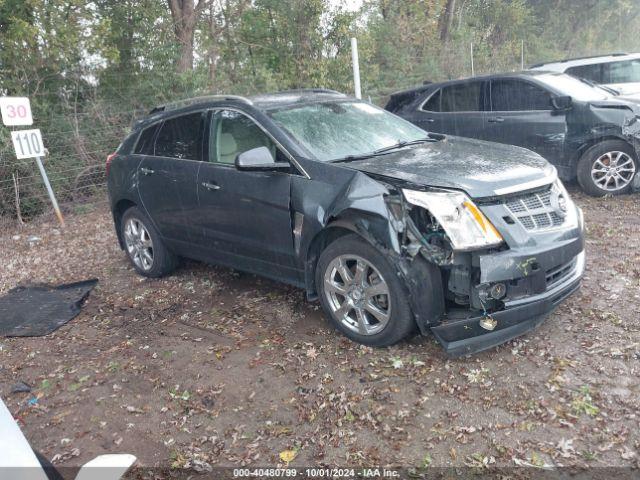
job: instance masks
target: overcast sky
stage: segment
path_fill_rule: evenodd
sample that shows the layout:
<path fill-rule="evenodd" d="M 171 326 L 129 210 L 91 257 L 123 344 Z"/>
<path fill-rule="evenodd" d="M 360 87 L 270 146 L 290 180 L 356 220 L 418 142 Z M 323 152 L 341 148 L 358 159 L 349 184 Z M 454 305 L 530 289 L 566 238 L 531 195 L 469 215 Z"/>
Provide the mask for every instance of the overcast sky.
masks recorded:
<path fill-rule="evenodd" d="M 330 0 L 330 3 L 337 6 L 338 5 L 344 4 L 347 9 L 353 11 L 354 11 L 358 9 L 362 6 L 363 0 Z"/>

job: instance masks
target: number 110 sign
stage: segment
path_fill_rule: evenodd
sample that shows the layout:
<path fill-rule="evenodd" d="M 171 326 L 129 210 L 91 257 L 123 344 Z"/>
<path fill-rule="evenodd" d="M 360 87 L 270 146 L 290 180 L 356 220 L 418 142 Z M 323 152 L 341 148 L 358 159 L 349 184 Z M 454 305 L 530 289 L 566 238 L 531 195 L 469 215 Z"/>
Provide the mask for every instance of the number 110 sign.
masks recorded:
<path fill-rule="evenodd" d="M 40 129 L 34 129 L 32 130 L 28 130 L 12 131 L 11 134 L 13 144 L 16 154 L 17 159 L 23 159 L 44 156 L 44 149 Z"/>

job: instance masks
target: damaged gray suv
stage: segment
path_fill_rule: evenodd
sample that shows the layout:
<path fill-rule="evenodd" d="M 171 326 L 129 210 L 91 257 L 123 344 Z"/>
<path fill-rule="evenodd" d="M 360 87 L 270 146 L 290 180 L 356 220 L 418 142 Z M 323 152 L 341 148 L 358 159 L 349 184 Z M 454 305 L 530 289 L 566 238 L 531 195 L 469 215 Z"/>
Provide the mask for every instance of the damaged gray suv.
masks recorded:
<path fill-rule="evenodd" d="M 252 272 L 305 288 L 309 300 L 318 298 L 331 322 L 350 339 L 371 346 L 392 345 L 415 331 L 434 334 L 450 355 L 478 352 L 535 328 L 556 305 L 579 288 L 585 263 L 582 215 L 557 177 L 556 169 L 534 152 L 521 148 L 450 136 L 429 134 L 389 112 L 331 90 L 299 90 L 247 98 L 228 96 L 203 97 L 156 108 L 135 127 L 107 163 L 110 201 L 119 242 L 140 274 L 154 278 L 170 273 L 181 256 Z"/>

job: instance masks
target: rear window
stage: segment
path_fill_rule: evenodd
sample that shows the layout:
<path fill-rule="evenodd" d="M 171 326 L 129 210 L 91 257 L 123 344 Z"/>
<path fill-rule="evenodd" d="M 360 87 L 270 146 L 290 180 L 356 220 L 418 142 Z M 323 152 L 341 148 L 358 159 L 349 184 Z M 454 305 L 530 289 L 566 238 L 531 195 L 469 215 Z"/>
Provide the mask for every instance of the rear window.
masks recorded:
<path fill-rule="evenodd" d="M 152 155 L 154 146 L 153 140 L 159 124 L 155 124 L 143 130 L 139 137 L 134 150 L 134 154 L 148 155 Z"/>
<path fill-rule="evenodd" d="M 457 84 L 442 88 L 441 93 L 441 112 L 463 112 L 482 111 L 481 105 L 480 105 L 482 82 L 473 82 L 471 83 Z"/>
<path fill-rule="evenodd" d="M 436 91 L 425 103 L 422 107 L 422 110 L 432 112 L 441 112 L 441 90 Z"/>
<path fill-rule="evenodd" d="M 155 155 L 180 159 L 198 160 L 202 160 L 203 130 L 202 112 L 182 116 L 170 119 L 165 121 L 159 131 L 155 144 Z"/>

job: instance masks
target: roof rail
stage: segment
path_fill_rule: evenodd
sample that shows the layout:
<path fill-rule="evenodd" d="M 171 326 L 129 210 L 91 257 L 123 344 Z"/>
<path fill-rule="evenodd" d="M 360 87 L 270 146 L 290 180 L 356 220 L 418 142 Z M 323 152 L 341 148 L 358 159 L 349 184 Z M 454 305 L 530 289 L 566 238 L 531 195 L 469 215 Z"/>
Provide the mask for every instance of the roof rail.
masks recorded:
<path fill-rule="evenodd" d="M 240 101 L 247 104 L 252 105 L 252 101 L 245 97 L 236 95 L 208 95 L 185 99 L 154 107 L 149 113 L 149 115 L 164 111 L 174 110 L 196 104 L 219 100 L 233 100 Z"/>
<path fill-rule="evenodd" d="M 325 93 L 339 95 L 345 95 L 338 91 L 330 89 L 324 88 L 300 88 L 298 89 L 293 89 L 275 92 L 275 95 L 279 94 L 302 93 Z"/>
<path fill-rule="evenodd" d="M 600 55 L 595 55 L 579 57 L 569 58 L 564 59 L 555 61 L 545 62 L 540 63 L 532 65 L 530 68 L 537 68 L 548 64 L 555 63 L 565 63 L 573 61 L 584 60 L 603 57 L 610 57 L 625 56 L 629 54 L 625 52 L 617 52 L 613 53 Z"/>

